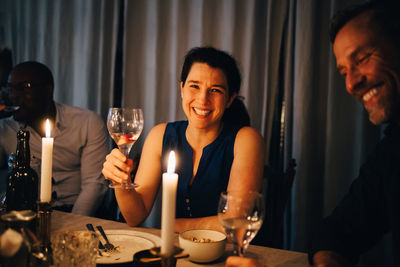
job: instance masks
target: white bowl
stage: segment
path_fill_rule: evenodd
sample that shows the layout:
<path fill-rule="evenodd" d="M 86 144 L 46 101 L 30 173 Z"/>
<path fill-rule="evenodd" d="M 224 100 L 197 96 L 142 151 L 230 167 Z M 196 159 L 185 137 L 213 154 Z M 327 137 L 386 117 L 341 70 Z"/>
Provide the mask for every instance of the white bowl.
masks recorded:
<path fill-rule="evenodd" d="M 214 230 L 196 229 L 181 232 L 179 235 L 179 243 L 181 248 L 185 250 L 185 252 L 189 254 L 189 260 L 196 262 L 202 262 L 202 263 L 215 261 L 223 255 L 225 250 L 226 240 L 226 234 Z"/>

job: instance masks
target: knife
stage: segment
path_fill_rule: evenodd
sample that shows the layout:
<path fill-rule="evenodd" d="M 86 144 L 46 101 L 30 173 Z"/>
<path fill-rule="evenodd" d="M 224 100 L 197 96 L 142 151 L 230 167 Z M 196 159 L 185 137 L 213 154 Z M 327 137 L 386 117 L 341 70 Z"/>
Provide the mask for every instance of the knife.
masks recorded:
<path fill-rule="evenodd" d="M 97 234 L 92 224 L 91 223 L 87 223 L 89 224 L 86 224 L 87 229 L 93 232 L 97 235 Z M 99 249 L 105 249 L 105 248 L 101 241 L 100 240 L 99 238 Z"/>

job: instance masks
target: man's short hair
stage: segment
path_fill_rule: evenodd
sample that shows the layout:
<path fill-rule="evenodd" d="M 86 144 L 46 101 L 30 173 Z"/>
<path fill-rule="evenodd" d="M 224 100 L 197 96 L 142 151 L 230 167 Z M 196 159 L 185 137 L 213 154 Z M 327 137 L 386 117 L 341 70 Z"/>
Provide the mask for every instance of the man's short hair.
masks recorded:
<path fill-rule="evenodd" d="M 373 11 L 372 21 L 377 25 L 380 30 L 396 43 L 400 44 L 400 0 L 373 0 L 367 2 L 363 4 L 351 6 L 345 9 L 337 11 L 331 20 L 329 32 L 330 36 L 330 40 L 333 44 L 337 34 L 344 25 L 351 20 L 357 16 L 369 10 Z"/>
<path fill-rule="evenodd" d="M 32 79 L 26 82 L 30 82 L 37 83 L 43 85 L 47 85 L 51 87 L 52 88 L 54 88 L 54 79 L 51 71 L 47 66 L 42 63 L 34 61 L 28 61 L 17 64 L 13 69 L 12 72 L 23 73 L 24 73 L 28 74 L 30 78 Z"/>

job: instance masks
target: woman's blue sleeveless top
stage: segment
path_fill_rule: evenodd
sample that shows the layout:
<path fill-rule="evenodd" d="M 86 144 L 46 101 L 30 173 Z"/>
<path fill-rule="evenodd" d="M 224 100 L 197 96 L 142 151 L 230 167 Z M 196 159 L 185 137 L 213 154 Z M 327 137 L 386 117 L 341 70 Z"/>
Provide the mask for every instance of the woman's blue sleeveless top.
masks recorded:
<path fill-rule="evenodd" d="M 217 210 L 220 193 L 226 190 L 230 176 L 230 172 L 234 156 L 234 144 L 237 133 L 240 127 L 225 124 L 223 129 L 218 137 L 211 143 L 204 148 L 200 161 L 197 172 L 192 184 L 190 186 L 190 182 L 193 172 L 193 152 L 185 137 L 185 133 L 188 125 L 188 121 L 179 121 L 167 124 L 163 139 L 162 156 L 163 161 L 162 166 L 163 172 L 166 172 L 169 153 L 173 149 L 175 152 L 177 161 L 175 172 L 179 175 L 177 192 L 176 213 L 176 218 L 193 218 L 217 215 Z"/>

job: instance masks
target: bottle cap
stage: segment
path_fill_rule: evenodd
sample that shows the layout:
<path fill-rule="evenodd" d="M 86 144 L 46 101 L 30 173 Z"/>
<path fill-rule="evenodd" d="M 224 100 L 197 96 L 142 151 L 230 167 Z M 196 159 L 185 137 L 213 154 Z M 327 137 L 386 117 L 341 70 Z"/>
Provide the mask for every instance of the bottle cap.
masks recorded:
<path fill-rule="evenodd" d="M 25 138 L 29 137 L 29 131 L 28 131 L 21 129 L 19 130 L 18 130 L 17 134 L 17 138 Z"/>

